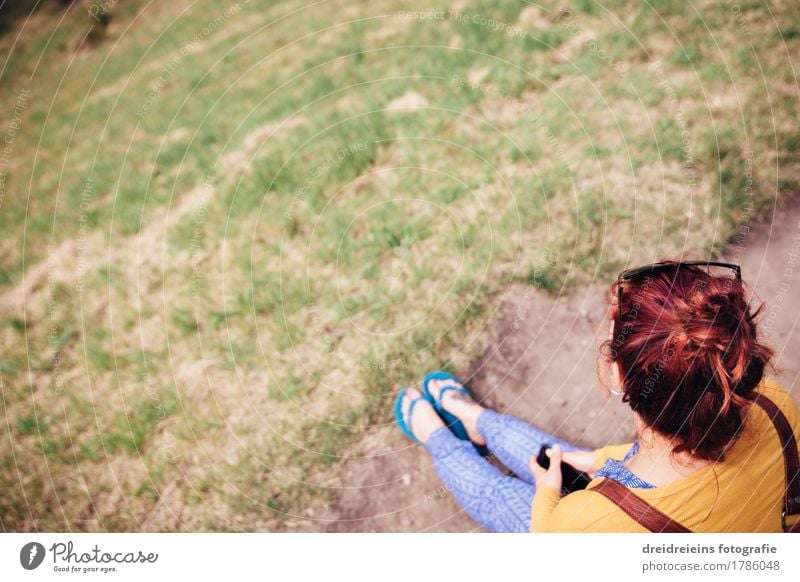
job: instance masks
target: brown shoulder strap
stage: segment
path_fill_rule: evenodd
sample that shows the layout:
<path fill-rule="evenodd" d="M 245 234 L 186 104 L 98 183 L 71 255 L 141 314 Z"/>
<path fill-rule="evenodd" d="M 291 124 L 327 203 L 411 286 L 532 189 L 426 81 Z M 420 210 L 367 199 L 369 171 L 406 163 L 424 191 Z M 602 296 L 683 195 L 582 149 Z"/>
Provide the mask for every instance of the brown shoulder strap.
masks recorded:
<path fill-rule="evenodd" d="M 617 505 L 634 520 L 652 532 L 667 533 L 691 533 L 691 531 L 639 497 L 628 488 L 613 479 L 606 478 L 597 485 L 589 489 L 603 495 Z"/>
<path fill-rule="evenodd" d="M 754 400 L 766 413 L 775 426 L 783 449 L 786 479 L 786 490 L 782 515 L 782 525 L 785 532 L 800 533 L 800 518 L 792 524 L 787 523 L 787 517 L 800 515 L 800 460 L 794 432 L 787 418 L 773 401 L 762 394 L 757 394 Z M 678 533 L 690 533 L 691 531 L 636 495 L 628 488 L 616 481 L 607 478 L 589 490 L 598 492 L 613 502 L 632 518 L 651 532 Z"/>
<path fill-rule="evenodd" d="M 784 500 L 784 506 L 782 514 L 782 525 L 785 532 L 800 533 L 800 519 L 796 519 L 794 524 L 787 523 L 787 517 L 800 515 L 800 460 L 798 456 L 798 448 L 793 429 L 785 415 L 773 401 L 762 394 L 757 394 L 754 400 L 766 413 L 773 423 L 779 436 L 783 452 L 786 478 L 786 490 Z"/>

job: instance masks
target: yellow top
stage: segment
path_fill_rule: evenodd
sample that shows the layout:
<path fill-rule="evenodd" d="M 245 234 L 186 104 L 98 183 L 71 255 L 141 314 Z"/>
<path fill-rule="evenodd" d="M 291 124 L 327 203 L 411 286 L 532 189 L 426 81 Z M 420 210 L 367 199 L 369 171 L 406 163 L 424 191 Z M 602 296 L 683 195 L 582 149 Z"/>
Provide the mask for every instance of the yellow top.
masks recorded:
<path fill-rule="evenodd" d="M 741 434 L 728 452 L 724 461 L 709 465 L 684 478 L 664 486 L 648 489 L 634 488 L 632 492 L 694 532 L 781 532 L 781 513 L 786 482 L 783 456 L 778 436 L 771 420 L 759 406 L 753 406 Z M 559 491 L 551 487 L 538 488 L 532 503 L 531 532 L 643 532 L 648 531 L 600 493 L 584 490 L 572 493 L 562 498 Z M 773 400 L 789 420 L 800 444 L 800 411 L 790 395 L 774 379 L 764 379 L 756 390 Z M 601 467 L 608 458 L 621 460 L 633 444 L 609 445 L 595 451 L 595 466 Z M 589 484 L 590 489 L 605 478 L 597 478 Z"/>

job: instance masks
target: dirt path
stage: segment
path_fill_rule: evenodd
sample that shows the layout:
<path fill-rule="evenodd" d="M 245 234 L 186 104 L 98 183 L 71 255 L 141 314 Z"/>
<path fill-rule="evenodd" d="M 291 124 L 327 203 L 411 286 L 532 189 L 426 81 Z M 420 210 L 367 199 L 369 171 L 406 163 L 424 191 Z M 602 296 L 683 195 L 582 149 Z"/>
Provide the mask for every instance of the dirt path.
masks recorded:
<path fill-rule="evenodd" d="M 526 285 L 516 285 L 499 298 L 498 314 L 483 335 L 484 354 L 461 375 L 490 407 L 513 414 L 563 438 L 591 448 L 632 437 L 629 414 L 615 398 L 604 407 L 594 374 L 596 346 L 607 336 L 602 286 L 591 287 L 572 297 L 553 299 Z M 474 531 L 479 529 L 463 512 L 439 480 L 428 456 L 420 447 L 412 445 L 394 426 L 371 429 L 350 453 L 361 458 L 343 464 L 336 484 L 339 488 L 335 507 L 316 512 L 315 518 L 297 526 L 305 530 L 342 531 Z M 777 364 L 785 369 L 778 379 L 800 397 L 800 334 L 797 327 L 800 310 L 800 201 L 777 211 L 771 221 L 756 223 L 747 235 L 730 246 L 728 257 L 741 263 L 744 277 L 768 306 L 761 327 L 778 352 Z"/>

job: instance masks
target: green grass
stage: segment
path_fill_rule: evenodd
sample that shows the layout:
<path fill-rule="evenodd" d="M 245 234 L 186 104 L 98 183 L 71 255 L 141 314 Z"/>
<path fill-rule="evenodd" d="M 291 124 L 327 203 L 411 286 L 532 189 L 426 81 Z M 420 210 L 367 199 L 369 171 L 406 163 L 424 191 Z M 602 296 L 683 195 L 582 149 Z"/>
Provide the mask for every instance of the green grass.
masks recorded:
<path fill-rule="evenodd" d="M 800 41 L 791 9 L 768 11 L 760 2 L 741 2 L 749 36 L 724 3 L 705 5 L 701 16 L 679 1 L 584 1 L 540 3 L 547 26 L 526 28 L 521 36 L 475 22 L 473 16 L 520 27 L 521 3 L 499 0 L 466 3 L 460 19 L 402 20 L 393 2 L 328 2 L 309 10 L 302 3 L 253 0 L 227 15 L 211 0 L 149 4 L 132 0 L 115 7 L 110 24 L 89 50 L 76 50 L 87 29 L 85 6 L 75 3 L 56 30 L 57 9 L 42 7 L 10 52 L 18 27 L 0 36 L 6 63 L 0 93 L 11 108 L 23 90 L 30 90 L 10 154 L 1 209 L 0 294 L 14 294 L 25 279 L 32 292 L 3 312 L 0 396 L 8 433 L 0 443 L 0 516 L 4 529 L 278 530 L 307 510 L 335 502 L 335 491 L 325 487 L 365 428 L 389 423 L 392 394 L 430 369 L 454 368 L 480 350 L 470 339 L 484 325 L 496 293 L 511 281 L 532 283 L 549 294 L 569 293 L 631 264 L 686 250 L 719 252 L 742 223 L 800 188 L 796 95 L 783 44 L 796 54 Z M 407 112 L 386 108 L 415 94 L 424 108 Z M 188 200 L 205 181 L 214 187 L 206 199 Z"/>

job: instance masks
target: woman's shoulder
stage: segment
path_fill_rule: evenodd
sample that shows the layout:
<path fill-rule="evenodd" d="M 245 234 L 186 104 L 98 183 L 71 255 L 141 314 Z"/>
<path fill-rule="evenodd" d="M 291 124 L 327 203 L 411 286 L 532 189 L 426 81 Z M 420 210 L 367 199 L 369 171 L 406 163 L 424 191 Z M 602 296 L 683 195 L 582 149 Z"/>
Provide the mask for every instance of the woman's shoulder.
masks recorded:
<path fill-rule="evenodd" d="M 766 464 L 771 456 L 762 454 L 757 457 L 752 457 L 752 451 L 755 446 L 762 451 L 767 443 L 772 443 L 768 446 L 776 451 L 775 455 L 781 455 L 781 445 L 774 425 L 769 414 L 756 404 L 752 404 L 746 414 L 746 420 L 744 429 L 734 443 L 730 451 L 726 456 L 728 461 L 727 465 L 738 469 L 738 464 L 745 464 L 752 465 L 760 460 Z M 800 439 L 800 410 L 793 396 L 776 379 L 765 377 L 756 388 L 756 392 L 770 399 L 781 411 L 786 417 L 789 423 L 795 429 L 795 433 Z"/>
<path fill-rule="evenodd" d="M 795 426 L 798 420 L 798 404 L 792 394 L 788 391 L 775 379 L 771 377 L 765 377 L 756 388 L 756 392 L 760 393 L 773 401 L 784 414 L 792 425 Z"/>

